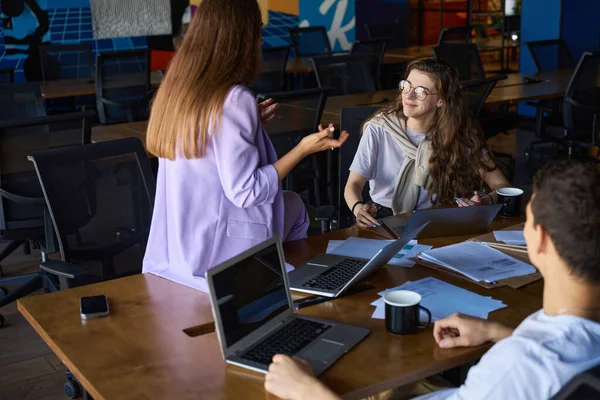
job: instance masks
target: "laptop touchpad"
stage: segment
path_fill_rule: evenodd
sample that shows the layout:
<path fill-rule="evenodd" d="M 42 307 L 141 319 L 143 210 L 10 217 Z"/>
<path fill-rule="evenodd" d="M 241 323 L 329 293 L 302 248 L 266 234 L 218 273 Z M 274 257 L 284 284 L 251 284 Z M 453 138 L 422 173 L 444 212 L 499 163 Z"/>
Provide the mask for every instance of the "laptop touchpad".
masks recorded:
<path fill-rule="evenodd" d="M 332 341 L 325 339 L 321 339 L 307 350 L 302 352 L 301 357 L 310 360 L 321 361 L 325 361 L 336 355 L 340 348 L 345 344 Z"/>

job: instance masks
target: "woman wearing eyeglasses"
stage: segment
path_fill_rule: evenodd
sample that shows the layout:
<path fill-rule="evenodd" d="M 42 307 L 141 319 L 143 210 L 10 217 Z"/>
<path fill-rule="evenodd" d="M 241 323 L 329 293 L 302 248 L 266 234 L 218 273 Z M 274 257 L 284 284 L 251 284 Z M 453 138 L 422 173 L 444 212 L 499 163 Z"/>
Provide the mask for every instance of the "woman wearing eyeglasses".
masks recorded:
<path fill-rule="evenodd" d="M 347 205 L 355 215 L 358 227 L 367 227 L 376 224 L 378 218 L 455 202 L 460 206 L 470 206 L 492 202 L 495 198 L 495 189 L 511 186 L 485 148 L 482 131 L 471 117 L 460 89 L 458 74 L 455 68 L 443 60 L 423 57 L 408 64 L 406 78 L 399 83 L 400 93 L 396 99 L 377 113 L 364 124 L 361 140 L 351 167 L 344 194 Z M 372 204 L 364 203 L 361 194 L 368 180 Z M 488 195 L 478 191 L 484 181 L 493 191 Z"/>

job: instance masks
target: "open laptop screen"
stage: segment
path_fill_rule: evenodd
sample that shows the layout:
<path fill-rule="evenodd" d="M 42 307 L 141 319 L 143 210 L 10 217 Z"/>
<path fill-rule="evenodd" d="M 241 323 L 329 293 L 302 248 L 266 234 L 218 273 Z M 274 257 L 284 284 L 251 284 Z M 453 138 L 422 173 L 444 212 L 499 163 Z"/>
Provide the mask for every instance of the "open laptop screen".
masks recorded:
<path fill-rule="evenodd" d="M 265 249 L 235 264 L 213 276 L 214 294 L 222 322 L 224 336 L 227 348 L 231 346 L 281 313 L 289 308 L 288 300 L 279 253 L 275 242 Z"/>

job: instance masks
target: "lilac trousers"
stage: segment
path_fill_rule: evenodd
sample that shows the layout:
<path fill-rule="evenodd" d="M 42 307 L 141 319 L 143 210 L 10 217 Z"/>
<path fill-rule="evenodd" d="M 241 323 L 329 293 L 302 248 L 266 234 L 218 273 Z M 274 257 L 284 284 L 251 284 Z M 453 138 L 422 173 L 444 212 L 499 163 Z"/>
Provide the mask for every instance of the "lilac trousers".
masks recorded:
<path fill-rule="evenodd" d="M 284 223 L 283 242 L 291 241 L 306 238 L 310 220 L 306 209 L 301 198 L 297 193 L 290 191 L 283 191 L 284 207 Z"/>

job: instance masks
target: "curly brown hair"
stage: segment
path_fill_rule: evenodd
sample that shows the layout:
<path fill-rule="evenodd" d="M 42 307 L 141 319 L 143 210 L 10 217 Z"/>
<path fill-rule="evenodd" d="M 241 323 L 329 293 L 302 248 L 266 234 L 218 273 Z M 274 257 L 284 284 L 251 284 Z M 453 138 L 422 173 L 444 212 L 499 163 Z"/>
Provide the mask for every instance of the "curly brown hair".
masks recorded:
<path fill-rule="evenodd" d="M 461 90 L 456 68 L 444 60 L 436 58 L 422 58 L 413 61 L 407 65 L 405 77 L 409 75 L 412 70 L 417 70 L 428 74 L 433 78 L 438 93 L 445 102 L 445 106 L 437 108 L 435 119 L 433 124 L 426 133 L 427 139 L 431 141 L 433 151 L 430 160 L 431 175 L 433 180 L 433 185 L 429 195 L 437 194 L 437 201 L 442 204 L 454 203 L 455 197 L 471 197 L 474 190 L 480 189 L 482 184 L 482 174 L 486 171 L 491 171 L 497 168 L 491 154 L 484 155 L 482 151 L 485 143 L 483 133 L 477 122 L 471 117 Z M 398 113 L 403 114 L 402 96 L 398 95 L 396 99 L 385 106 L 379 111 L 387 114 Z"/>

